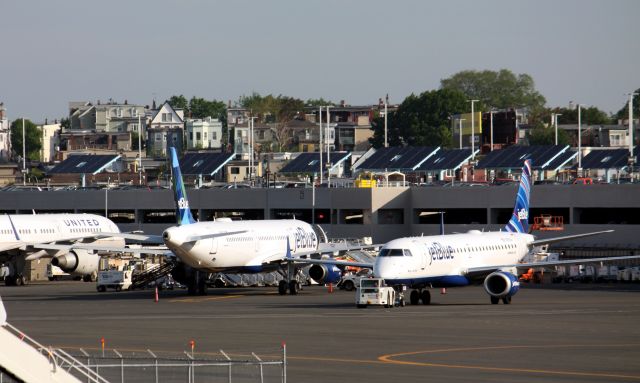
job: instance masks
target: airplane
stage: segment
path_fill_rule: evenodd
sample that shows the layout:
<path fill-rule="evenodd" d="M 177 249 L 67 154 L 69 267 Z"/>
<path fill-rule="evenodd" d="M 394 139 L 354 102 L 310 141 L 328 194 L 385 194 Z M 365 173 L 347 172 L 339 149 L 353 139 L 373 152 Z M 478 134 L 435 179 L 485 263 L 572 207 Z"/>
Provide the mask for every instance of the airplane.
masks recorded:
<path fill-rule="evenodd" d="M 501 301 L 505 304 L 509 304 L 519 288 L 517 273 L 518 269 L 621 260 L 639 258 L 640 256 L 611 257 L 519 263 L 531 252 L 533 248 L 557 242 L 613 232 L 609 230 L 550 238 L 538 239 L 528 233 L 529 200 L 531 188 L 531 160 L 525 160 L 514 207 L 511 218 L 501 231 L 493 232 L 482 232 L 474 229 L 466 233 L 399 238 L 386 243 L 381 249 L 372 266 L 374 276 L 384 279 L 387 284 L 396 287 L 400 298 L 399 305 L 405 305 L 403 293 L 405 286 L 412 289 L 409 298 L 410 304 L 428 304 L 432 301 L 428 288 L 439 288 L 458 287 L 481 283 L 490 297 L 491 304 L 497 304 Z"/>
<path fill-rule="evenodd" d="M 186 285 L 190 294 L 206 294 L 206 274 L 213 272 L 244 273 L 254 273 L 274 271 L 282 271 L 286 278 L 280 281 L 278 287 L 279 294 L 284 295 L 288 292 L 292 295 L 298 294 L 300 284 L 296 277 L 300 263 L 313 265 L 309 270 L 310 277 L 321 284 L 338 282 L 342 275 L 336 265 L 347 263 L 338 261 L 328 265 L 321 260 L 302 259 L 301 256 L 368 247 L 364 246 L 350 247 L 320 242 L 318 236 L 327 237 L 320 227 L 317 235 L 312 224 L 296 219 L 273 220 L 235 221 L 225 218 L 219 218 L 213 221 L 196 222 L 191 213 L 175 148 L 171 147 L 170 151 L 173 173 L 173 188 L 176 205 L 178 225 L 166 229 L 162 235 L 164 243 L 181 261 L 172 272 L 175 280 Z"/>
<path fill-rule="evenodd" d="M 10 272 L 4 277 L 5 285 L 24 285 L 26 280 L 22 272 L 27 261 L 34 260 L 44 257 L 51 257 L 52 264 L 73 275 L 82 277 L 86 280 L 94 273 L 98 271 L 99 257 L 99 252 L 108 251 L 113 248 L 125 248 L 125 238 L 111 235 L 120 235 L 118 227 L 110 220 L 102 216 L 91 214 L 23 214 L 0 216 L 0 263 L 5 263 Z"/>

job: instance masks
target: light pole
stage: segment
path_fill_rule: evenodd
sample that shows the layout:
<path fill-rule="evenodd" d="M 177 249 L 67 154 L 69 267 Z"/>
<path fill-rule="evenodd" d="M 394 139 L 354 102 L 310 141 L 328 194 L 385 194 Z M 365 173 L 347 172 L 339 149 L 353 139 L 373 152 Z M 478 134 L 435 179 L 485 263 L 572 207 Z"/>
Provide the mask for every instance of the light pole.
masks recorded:
<path fill-rule="evenodd" d="M 629 96 L 629 106 L 628 104 L 629 112 L 629 146 L 630 158 L 632 158 L 633 160 L 634 154 L 634 150 L 633 143 L 634 145 L 633 135 L 634 131 L 633 130 L 633 99 L 636 94 L 637 96 L 637 93 L 630 93 Z"/>
<path fill-rule="evenodd" d="M 558 117 L 562 115 L 563 114 L 554 114 L 555 135 L 555 145 L 558 145 Z"/>
<path fill-rule="evenodd" d="M 494 144 L 493 137 L 494 139 L 493 130 L 493 115 L 498 111 L 493 110 L 493 108 L 491 108 L 490 113 L 490 141 L 491 147 L 490 151 L 493 151 L 494 149 Z"/>
<path fill-rule="evenodd" d="M 471 133 L 472 131 L 471 140 L 471 150 L 472 160 L 476 159 L 474 153 L 475 149 L 475 136 L 474 132 L 475 118 L 474 107 L 474 103 L 479 101 L 480 100 L 476 100 L 472 99 L 473 100 L 468 100 L 471 104 Z"/>
<path fill-rule="evenodd" d="M 139 174 L 139 185 L 142 185 L 142 163 L 141 144 L 142 140 L 141 139 L 143 133 L 142 132 L 141 117 L 142 116 L 138 115 L 138 128 L 139 132 L 138 136 L 139 136 L 138 142 L 139 146 L 139 170 L 138 168 Z"/>
<path fill-rule="evenodd" d="M 107 186 L 106 184 L 105 191 L 105 218 L 108 218 L 108 191 L 110 183 L 110 177 L 108 177 Z"/>
<path fill-rule="evenodd" d="M 581 173 L 582 169 L 581 164 L 581 156 L 582 158 L 581 150 L 581 104 L 577 104 L 578 110 L 578 173 Z"/>
<path fill-rule="evenodd" d="M 329 110 L 331 106 L 326 106 L 327 118 L 326 126 L 327 128 L 327 139 L 328 137 L 327 144 L 327 183 L 328 181 L 327 187 L 330 188 L 330 181 L 331 177 L 330 173 L 331 169 L 330 162 L 330 147 L 331 143 L 330 124 L 330 110 Z"/>
<path fill-rule="evenodd" d="M 458 119 L 459 131 L 459 141 L 460 149 L 462 149 L 462 121 L 464 121 L 467 119 L 460 118 Z"/>
<path fill-rule="evenodd" d="M 388 133 L 387 126 L 387 116 L 388 108 L 387 110 L 388 100 L 388 96 L 387 94 L 384 105 L 384 147 L 387 148 L 388 146 L 387 131 Z"/>
<path fill-rule="evenodd" d="M 254 120 L 258 117 L 249 117 L 249 123 L 248 127 L 249 133 L 249 144 L 250 148 L 249 159 L 249 182 L 252 183 L 253 178 L 254 156 L 254 139 L 253 134 Z"/>
<path fill-rule="evenodd" d="M 319 172 L 320 176 L 320 180 L 319 184 L 321 185 L 323 181 L 323 165 L 322 161 L 323 155 L 323 138 L 322 129 L 323 131 L 322 124 L 322 106 L 319 106 L 319 160 L 320 158 L 319 164 L 320 170 Z"/>
<path fill-rule="evenodd" d="M 26 151 L 25 130 L 25 122 L 23 117 L 22 119 L 22 134 L 23 154 L 23 170 L 22 168 L 23 176 L 23 186 L 26 186 Z"/>

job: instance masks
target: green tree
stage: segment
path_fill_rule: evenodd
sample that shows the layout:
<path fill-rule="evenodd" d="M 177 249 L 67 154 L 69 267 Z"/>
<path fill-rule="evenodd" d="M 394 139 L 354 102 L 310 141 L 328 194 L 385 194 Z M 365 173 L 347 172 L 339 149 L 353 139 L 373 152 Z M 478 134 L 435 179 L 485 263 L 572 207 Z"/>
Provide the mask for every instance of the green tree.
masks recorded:
<path fill-rule="evenodd" d="M 324 98 L 320 98 L 318 99 L 308 99 L 305 103 L 306 106 L 311 106 L 315 107 L 324 106 L 332 106 L 337 105 L 333 102 L 329 101 L 322 99 Z"/>
<path fill-rule="evenodd" d="M 633 101 L 633 115 L 634 119 L 640 117 L 640 89 L 638 89 L 634 92 Z M 628 119 L 628 100 L 621 109 L 615 115 L 616 119 L 621 119 L 625 120 Z"/>
<path fill-rule="evenodd" d="M 181 109 L 185 111 L 185 113 L 187 113 L 189 109 L 189 105 L 187 99 L 182 95 L 176 96 L 178 95 L 174 95 L 164 102 L 167 102 L 172 108 L 177 109 Z"/>
<path fill-rule="evenodd" d="M 441 88 L 461 91 L 467 98 L 480 100 L 481 105 L 478 106 L 484 109 L 490 107 L 506 109 L 516 107 L 525 107 L 533 111 L 537 110 L 542 108 L 546 102 L 545 98 L 536 90 L 533 78 L 527 74 L 520 74 L 516 75 L 509 70 L 502 68 L 499 72 L 487 70 L 481 71 L 469 70 L 461 71 L 446 79 L 441 79 Z"/>
<path fill-rule="evenodd" d="M 537 124 L 535 128 L 530 132 L 529 139 L 529 145 L 555 145 L 555 129 L 552 127 L 546 127 L 542 124 Z M 566 145 L 570 144 L 570 138 L 568 134 L 565 130 L 559 129 L 558 132 L 558 145 Z"/>
<path fill-rule="evenodd" d="M 34 123 L 27 119 L 24 119 L 26 150 L 26 157 L 30 160 L 40 160 L 40 151 L 42 148 L 42 136 L 41 132 Z M 23 142 L 22 119 L 18 118 L 11 123 L 11 137 L 12 151 L 17 155 L 22 156 Z"/>
<path fill-rule="evenodd" d="M 221 120 L 224 118 L 226 121 L 226 106 L 224 102 L 214 100 L 210 101 L 202 98 L 192 97 L 189 102 L 188 110 L 192 118 L 203 118 L 210 117 L 217 118 Z"/>
<path fill-rule="evenodd" d="M 612 124 L 612 118 L 603 111 L 593 106 L 588 107 L 581 107 L 581 124 L 598 125 Z M 551 122 L 551 114 L 561 114 L 558 118 L 558 124 L 578 124 L 578 111 L 577 107 L 572 109 L 566 108 L 557 108 L 551 109 L 544 113 L 542 118 L 545 121 Z"/>
<path fill-rule="evenodd" d="M 438 146 L 451 147 L 450 115 L 465 111 L 469 107 L 466 96 L 461 91 L 446 89 L 427 91 L 417 96 L 413 95 L 408 96 L 399 106 L 395 113 L 389 113 L 388 120 L 388 141 L 390 146 L 406 145 L 417 146 Z M 383 118 L 376 118 L 372 126 L 375 135 L 369 141 L 376 147 L 382 147 L 384 143 L 384 123 Z"/>

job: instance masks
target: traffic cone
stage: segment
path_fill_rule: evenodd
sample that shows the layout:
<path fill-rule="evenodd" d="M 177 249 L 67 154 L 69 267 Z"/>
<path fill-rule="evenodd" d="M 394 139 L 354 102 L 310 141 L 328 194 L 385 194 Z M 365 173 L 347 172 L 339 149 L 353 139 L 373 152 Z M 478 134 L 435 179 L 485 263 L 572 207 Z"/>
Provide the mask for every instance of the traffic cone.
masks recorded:
<path fill-rule="evenodd" d="M 444 294 L 442 295 L 446 294 L 446 288 L 442 288 L 441 290 L 441 294 Z"/>
<path fill-rule="evenodd" d="M 329 283 L 328 287 L 328 291 L 329 293 L 333 293 L 333 284 L 331 283 Z"/>
<path fill-rule="evenodd" d="M 158 289 L 159 288 L 155 287 L 155 296 L 154 301 L 157 303 L 159 300 L 159 296 Z"/>

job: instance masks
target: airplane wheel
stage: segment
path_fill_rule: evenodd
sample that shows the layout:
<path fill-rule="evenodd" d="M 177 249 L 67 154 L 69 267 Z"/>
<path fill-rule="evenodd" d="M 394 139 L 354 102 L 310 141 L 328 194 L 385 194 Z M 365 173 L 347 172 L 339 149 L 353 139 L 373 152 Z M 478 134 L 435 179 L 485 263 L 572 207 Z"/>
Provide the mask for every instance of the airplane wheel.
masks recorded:
<path fill-rule="evenodd" d="M 347 280 L 343 285 L 344 289 L 347 291 L 353 291 L 355 287 L 353 281 Z"/>
<path fill-rule="evenodd" d="M 420 297 L 420 293 L 416 290 L 412 290 L 412 291 L 410 294 L 410 303 L 413 305 L 418 305 L 419 303 Z"/>
<path fill-rule="evenodd" d="M 297 295 L 299 289 L 298 282 L 294 280 L 289 282 L 289 287 L 290 295 Z"/>
<path fill-rule="evenodd" d="M 511 302 L 512 297 L 511 296 L 507 296 L 502 298 L 503 304 L 510 304 Z"/>
<path fill-rule="evenodd" d="M 491 304 L 498 304 L 500 299 L 497 297 L 491 296 L 490 299 L 491 300 Z"/>
<path fill-rule="evenodd" d="M 100 292 L 104 292 L 106 291 L 106 287 L 103 285 L 101 285 L 97 287 L 97 291 Z"/>
<path fill-rule="evenodd" d="M 400 298 L 399 303 L 400 307 L 405 307 L 406 303 L 404 299 L 402 298 Z"/>
<path fill-rule="evenodd" d="M 24 276 L 20 275 L 18 276 L 17 276 L 15 280 L 15 284 L 18 286 L 24 286 L 26 284 L 26 280 L 25 280 Z"/>
<path fill-rule="evenodd" d="M 287 289 L 287 282 L 283 280 L 281 280 L 278 285 L 278 293 L 281 295 L 286 295 Z"/>
<path fill-rule="evenodd" d="M 423 290 L 420 295 L 420 298 L 423 304 L 425 305 L 429 305 L 431 300 L 430 290 Z"/>

